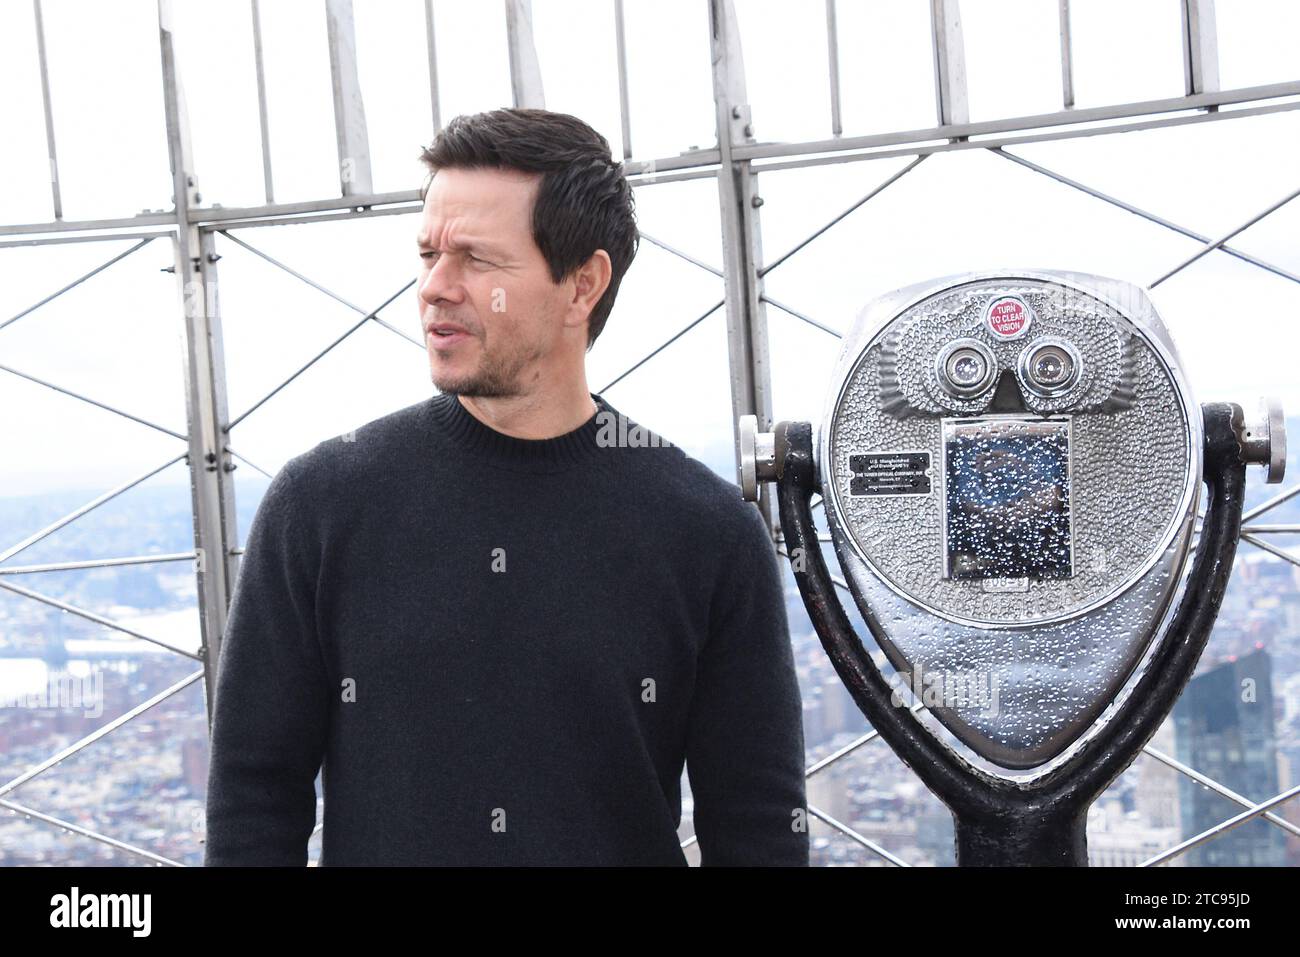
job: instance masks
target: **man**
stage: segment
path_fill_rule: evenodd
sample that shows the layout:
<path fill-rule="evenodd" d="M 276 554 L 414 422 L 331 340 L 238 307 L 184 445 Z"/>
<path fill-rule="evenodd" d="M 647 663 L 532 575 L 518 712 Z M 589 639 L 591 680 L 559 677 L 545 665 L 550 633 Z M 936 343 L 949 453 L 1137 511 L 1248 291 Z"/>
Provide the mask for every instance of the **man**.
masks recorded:
<path fill-rule="evenodd" d="M 421 157 L 431 171 L 418 238 L 419 305 L 436 395 L 292 458 L 271 483 L 250 530 L 221 651 L 208 796 L 206 864 L 304 864 L 315 817 L 314 779 L 323 762 L 324 816 L 321 864 L 682 864 L 680 773 L 687 767 L 703 864 L 807 864 L 800 704 L 775 553 L 760 516 L 729 483 L 588 392 L 584 355 L 600 333 L 637 245 L 632 193 L 604 138 L 572 115 L 512 108 L 456 118 Z"/>

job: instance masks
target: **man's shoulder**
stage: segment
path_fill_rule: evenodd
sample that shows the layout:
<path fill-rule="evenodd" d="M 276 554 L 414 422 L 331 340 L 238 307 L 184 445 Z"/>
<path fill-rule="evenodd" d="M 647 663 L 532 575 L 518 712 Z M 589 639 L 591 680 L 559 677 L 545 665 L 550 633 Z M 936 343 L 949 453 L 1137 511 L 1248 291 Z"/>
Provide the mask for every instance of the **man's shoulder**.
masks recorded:
<path fill-rule="evenodd" d="M 766 535 L 765 526 L 756 507 L 743 499 L 739 486 L 721 475 L 708 465 L 669 440 L 646 428 L 640 433 L 650 437 L 650 441 L 639 446 L 628 443 L 633 453 L 628 459 L 635 470 L 638 484 L 677 520 L 706 528 L 732 543 L 745 534 L 756 536 Z M 628 435 L 633 436 L 638 425 L 628 418 Z"/>
<path fill-rule="evenodd" d="M 410 455 L 413 444 L 427 436 L 427 416 L 432 398 L 426 398 L 372 420 L 351 430 L 319 441 L 311 448 L 290 459 L 285 467 L 295 481 L 316 486 L 323 480 L 344 481 L 359 479 L 376 470 L 385 471 Z"/>

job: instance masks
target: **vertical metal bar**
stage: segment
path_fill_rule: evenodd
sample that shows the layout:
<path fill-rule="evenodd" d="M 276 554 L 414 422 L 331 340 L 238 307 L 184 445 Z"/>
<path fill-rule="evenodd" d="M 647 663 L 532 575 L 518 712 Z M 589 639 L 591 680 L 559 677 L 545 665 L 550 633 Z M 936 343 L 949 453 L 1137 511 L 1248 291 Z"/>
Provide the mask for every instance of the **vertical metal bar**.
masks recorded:
<path fill-rule="evenodd" d="M 232 552 L 237 540 L 231 457 L 224 428 L 228 419 L 221 329 L 217 307 L 215 261 L 212 233 L 203 234 L 191 220 L 189 212 L 199 204 L 197 180 L 194 175 L 183 90 L 176 61 L 171 0 L 158 0 L 159 27 L 167 137 L 175 200 L 176 232 L 174 237 L 175 273 L 184 316 L 186 339 L 184 370 L 199 609 L 209 722 L 215 693 L 220 647 L 238 560 Z"/>
<path fill-rule="evenodd" d="M 530 0 L 505 0 L 507 35 L 513 106 L 544 109 L 545 105 L 541 73 L 533 38 Z"/>
<path fill-rule="evenodd" d="M 958 0 L 931 0 L 933 54 L 938 122 L 943 126 L 969 123 L 969 118 L 964 52 Z"/>
<path fill-rule="evenodd" d="M 836 11 L 836 0 L 826 0 L 826 11 L 831 114 L 832 135 L 838 138 L 842 133 L 841 102 L 838 37 Z"/>
<path fill-rule="evenodd" d="M 1180 4 L 1183 38 L 1185 89 L 1187 95 L 1219 91 L 1219 77 L 1217 47 L 1217 35 L 1214 0 L 1183 0 Z"/>
<path fill-rule="evenodd" d="M 749 414 L 757 416 L 760 432 L 772 429 L 767 323 L 761 275 L 761 227 L 758 210 L 762 203 L 757 191 L 757 175 L 747 160 L 732 160 L 732 147 L 739 142 L 754 142 L 750 108 L 748 103 L 742 49 L 732 0 L 710 0 L 710 11 L 715 119 L 720 157 L 718 174 L 723 250 L 723 265 L 736 462 L 739 471 L 740 453 L 739 417 Z M 775 530 L 770 485 L 765 485 L 758 506 L 774 536 Z"/>
<path fill-rule="evenodd" d="M 326 14 L 341 191 L 341 195 L 371 195 L 373 191 L 369 149 L 364 107 L 358 75 L 353 8 L 352 0 L 326 0 Z"/>
<path fill-rule="evenodd" d="M 1070 13 L 1069 0 L 1059 0 L 1059 11 L 1063 109 L 1073 109 L 1075 102 L 1073 82 L 1072 57 L 1072 47 L 1070 25 Z"/>
<path fill-rule="evenodd" d="M 251 0 L 251 9 L 260 130 L 260 138 L 264 178 L 265 203 L 270 204 L 274 202 L 273 180 L 271 160 L 269 148 L 269 126 L 259 4 L 259 0 Z"/>
<path fill-rule="evenodd" d="M 47 146 L 47 164 L 52 194 L 54 220 L 62 220 L 62 206 L 53 121 L 41 0 L 33 0 L 39 69 L 41 83 Z"/>
<path fill-rule="evenodd" d="M 435 35 L 433 0 L 424 0 L 426 31 L 426 40 L 429 76 L 431 109 L 433 134 L 436 136 L 442 129 Z"/>
<path fill-rule="evenodd" d="M 625 35 L 624 0 L 615 0 L 615 22 L 617 61 L 620 102 L 622 149 L 624 159 L 630 159 L 632 155 L 626 50 Z"/>
<path fill-rule="evenodd" d="M 164 106 L 170 169 L 172 177 L 174 212 L 180 246 L 194 258 L 194 271 L 197 271 L 197 231 L 190 221 L 189 211 L 198 205 L 197 195 L 198 191 L 197 180 L 192 168 L 192 152 L 183 92 L 178 71 L 173 33 L 172 0 L 158 0 L 158 12 L 163 78 Z M 187 280 L 190 266 L 187 258 L 186 268 L 176 272 L 177 282 L 184 284 Z"/>

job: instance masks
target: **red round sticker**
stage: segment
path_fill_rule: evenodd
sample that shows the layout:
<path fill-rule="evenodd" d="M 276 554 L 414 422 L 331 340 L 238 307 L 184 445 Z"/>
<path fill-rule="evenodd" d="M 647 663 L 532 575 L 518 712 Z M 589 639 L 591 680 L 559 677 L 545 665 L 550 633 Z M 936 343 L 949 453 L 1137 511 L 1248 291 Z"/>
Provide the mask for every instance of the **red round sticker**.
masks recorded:
<path fill-rule="evenodd" d="M 992 302 L 986 309 L 986 321 L 989 328 L 996 336 L 1006 339 L 1017 338 L 1027 331 L 1031 317 L 1029 307 L 1020 299 L 1013 297 L 1003 297 Z"/>

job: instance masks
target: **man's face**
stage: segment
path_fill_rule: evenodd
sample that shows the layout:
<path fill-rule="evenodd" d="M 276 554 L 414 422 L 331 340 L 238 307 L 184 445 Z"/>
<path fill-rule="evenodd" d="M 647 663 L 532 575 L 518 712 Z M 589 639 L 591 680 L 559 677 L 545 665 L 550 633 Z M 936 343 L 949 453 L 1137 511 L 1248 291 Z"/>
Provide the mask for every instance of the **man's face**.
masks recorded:
<path fill-rule="evenodd" d="M 564 284 L 553 284 L 545 259 L 532 238 L 531 215 L 540 176 L 511 170 L 447 168 L 438 171 L 427 189 L 418 244 L 421 261 L 418 286 L 418 300 L 433 384 L 442 392 L 474 397 L 503 397 L 527 394 L 541 377 L 564 329 Z"/>

